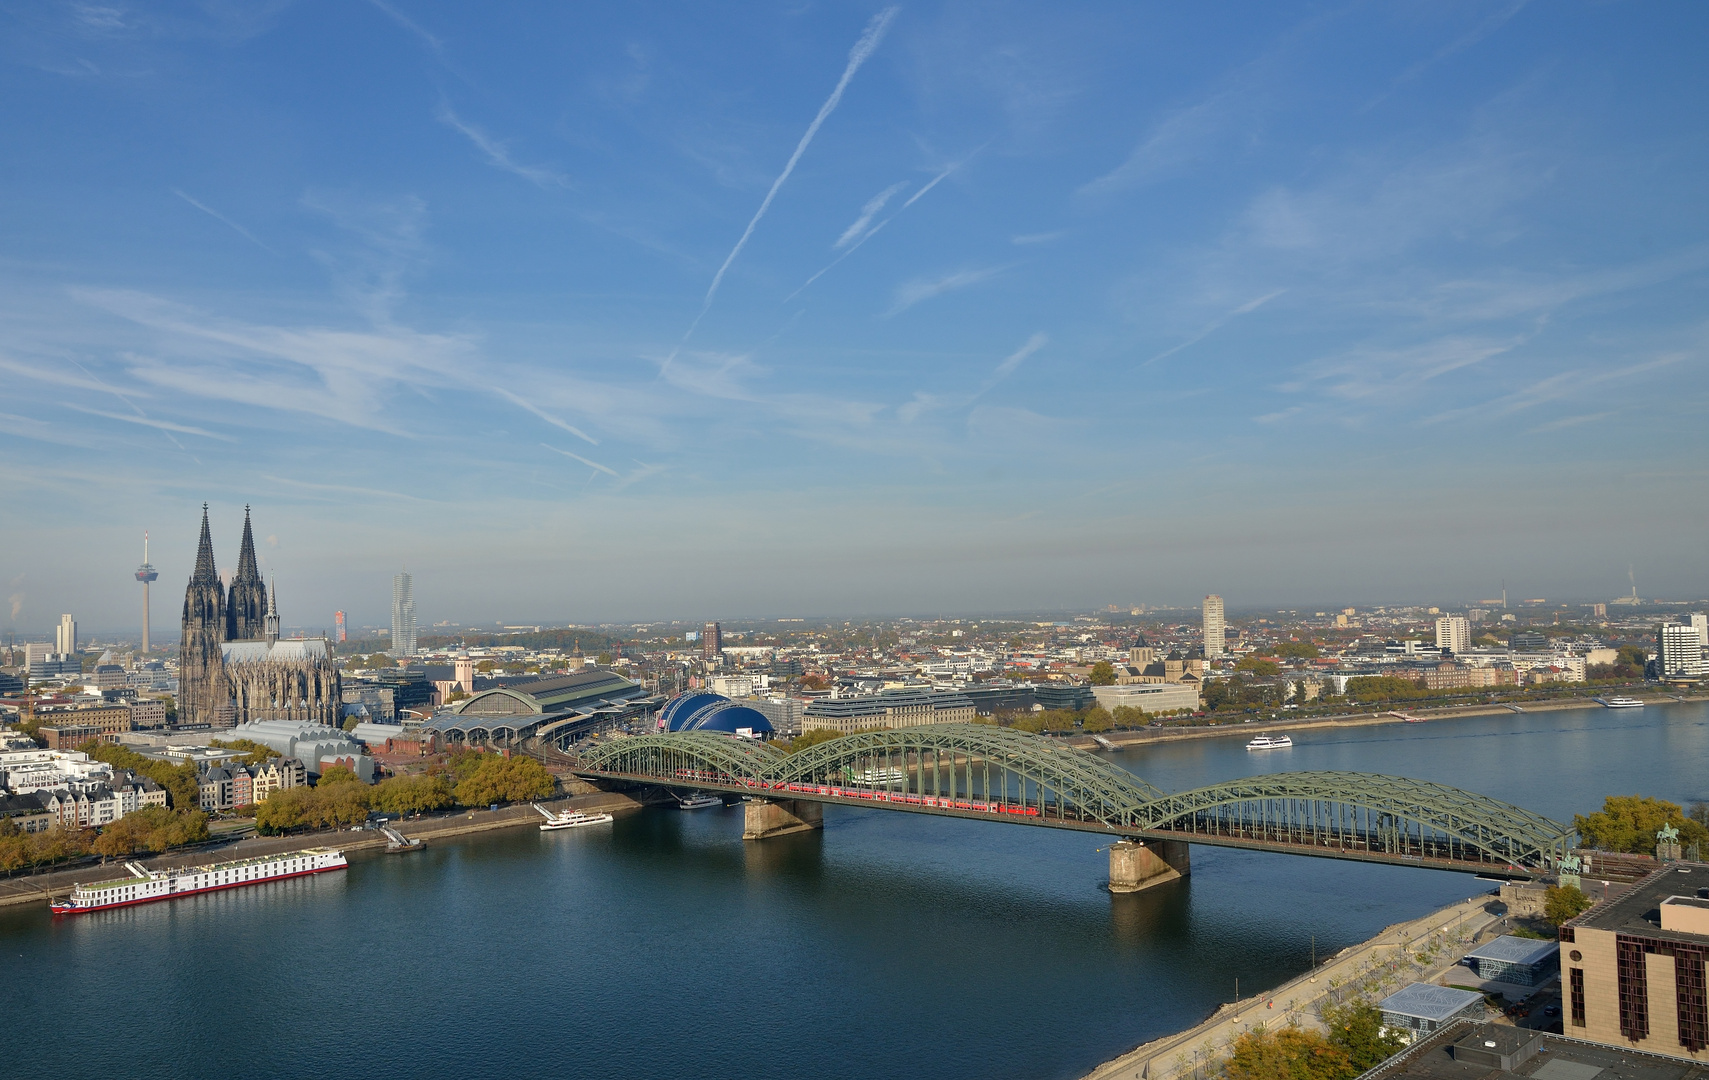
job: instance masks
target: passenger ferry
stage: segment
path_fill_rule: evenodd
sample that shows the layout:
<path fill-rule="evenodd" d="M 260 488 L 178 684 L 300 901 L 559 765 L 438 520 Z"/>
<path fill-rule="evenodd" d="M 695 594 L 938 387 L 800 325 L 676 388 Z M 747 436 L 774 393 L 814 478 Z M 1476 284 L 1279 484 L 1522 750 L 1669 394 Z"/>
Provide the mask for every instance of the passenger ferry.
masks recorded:
<path fill-rule="evenodd" d="M 1643 700 L 1622 696 L 1612 696 L 1594 699 L 1607 708 L 1642 708 L 1645 704 Z"/>
<path fill-rule="evenodd" d="M 547 820 L 539 827 L 541 831 L 550 831 L 609 823 L 615 819 L 611 813 L 589 813 L 573 810 L 560 814 L 556 814 L 541 807 L 537 804 L 532 804 Z"/>
<path fill-rule="evenodd" d="M 168 899 L 342 869 L 349 865 L 341 851 L 328 848 L 313 848 L 300 851 L 187 868 L 151 871 L 134 862 L 124 864 L 132 877 L 76 886 L 64 902 L 51 904 L 54 915 L 76 914 Z"/>
<path fill-rule="evenodd" d="M 700 792 L 679 800 L 679 807 L 684 810 L 694 810 L 707 808 L 722 807 L 724 803 L 722 797 L 710 793 Z"/>
<path fill-rule="evenodd" d="M 1260 734 L 1246 744 L 1246 750 L 1260 750 L 1289 748 L 1293 745 L 1291 739 L 1288 735 L 1276 736 L 1271 736 L 1267 734 Z"/>

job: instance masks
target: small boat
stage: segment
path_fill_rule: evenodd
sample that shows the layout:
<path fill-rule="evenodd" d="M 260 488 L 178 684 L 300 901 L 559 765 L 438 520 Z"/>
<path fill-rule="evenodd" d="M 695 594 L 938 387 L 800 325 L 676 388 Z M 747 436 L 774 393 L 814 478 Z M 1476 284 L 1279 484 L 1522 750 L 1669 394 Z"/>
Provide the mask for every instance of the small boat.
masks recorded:
<path fill-rule="evenodd" d="M 1646 704 L 1642 700 L 1623 696 L 1611 696 L 1607 697 L 1594 699 L 1607 708 L 1642 708 Z"/>
<path fill-rule="evenodd" d="M 700 792 L 679 800 L 679 807 L 684 810 L 695 810 L 709 808 L 720 807 L 724 805 L 722 797 L 710 793 Z"/>
<path fill-rule="evenodd" d="M 382 826 L 380 831 L 387 837 L 387 853 L 403 853 L 422 850 L 424 842 L 418 837 L 410 837 L 389 826 Z"/>
<path fill-rule="evenodd" d="M 610 813 L 589 813 L 573 810 L 558 815 L 535 804 L 530 804 L 547 819 L 540 827 L 540 831 L 550 831 L 609 823 L 615 819 Z"/>
<path fill-rule="evenodd" d="M 1246 744 L 1246 750 L 1260 750 L 1290 748 L 1293 744 L 1291 739 L 1288 735 L 1276 736 L 1271 736 L 1267 734 L 1260 734 Z"/>

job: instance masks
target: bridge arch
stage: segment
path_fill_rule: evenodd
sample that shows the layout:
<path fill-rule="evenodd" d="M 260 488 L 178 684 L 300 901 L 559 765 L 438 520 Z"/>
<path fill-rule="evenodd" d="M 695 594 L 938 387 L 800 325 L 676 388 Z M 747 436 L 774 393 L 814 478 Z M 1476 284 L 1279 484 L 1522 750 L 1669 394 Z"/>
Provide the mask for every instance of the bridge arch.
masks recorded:
<path fill-rule="evenodd" d="M 895 809 L 963 816 L 1000 815 L 1002 820 L 1126 836 L 1460 869 L 1483 869 L 1520 876 L 1552 870 L 1574 842 L 1571 828 L 1504 802 L 1431 782 L 1373 774 L 1330 772 L 1276 773 L 1169 794 L 1099 756 L 1043 737 L 992 725 L 944 724 L 868 731 L 829 740 L 792 755 L 757 740 L 701 731 L 606 738 L 583 748 L 578 775 L 833 802 L 871 802 Z"/>

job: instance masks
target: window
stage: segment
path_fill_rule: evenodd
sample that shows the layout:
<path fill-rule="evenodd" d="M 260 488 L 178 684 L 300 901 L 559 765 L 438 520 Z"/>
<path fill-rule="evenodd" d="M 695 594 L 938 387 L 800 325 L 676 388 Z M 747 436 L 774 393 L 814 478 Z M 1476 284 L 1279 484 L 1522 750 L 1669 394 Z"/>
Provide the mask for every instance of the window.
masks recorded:
<path fill-rule="evenodd" d="M 1586 1027 L 1586 1011 L 1584 993 L 1584 974 L 1582 969 L 1574 968 L 1570 970 L 1570 998 L 1571 1024 L 1576 1027 Z"/>

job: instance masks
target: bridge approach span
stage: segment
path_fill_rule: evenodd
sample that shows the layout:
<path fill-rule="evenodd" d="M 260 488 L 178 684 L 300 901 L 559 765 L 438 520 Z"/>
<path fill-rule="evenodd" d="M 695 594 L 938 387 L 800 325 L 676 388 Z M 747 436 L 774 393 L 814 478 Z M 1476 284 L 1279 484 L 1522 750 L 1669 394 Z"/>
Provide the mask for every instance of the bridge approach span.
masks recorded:
<path fill-rule="evenodd" d="M 1577 839 L 1571 828 L 1507 803 L 1436 783 L 1378 774 L 1313 772 L 1267 774 L 1170 795 L 1105 759 L 1052 739 L 991 725 L 944 724 L 857 733 L 789 754 L 767 743 L 712 732 L 686 732 L 607 738 L 586 747 L 573 771 L 586 779 L 740 793 L 751 797 L 874 806 L 912 812 L 1078 830 L 1140 840 L 1167 840 L 1526 878 L 1551 875 Z"/>

